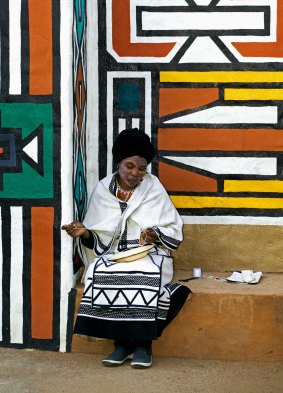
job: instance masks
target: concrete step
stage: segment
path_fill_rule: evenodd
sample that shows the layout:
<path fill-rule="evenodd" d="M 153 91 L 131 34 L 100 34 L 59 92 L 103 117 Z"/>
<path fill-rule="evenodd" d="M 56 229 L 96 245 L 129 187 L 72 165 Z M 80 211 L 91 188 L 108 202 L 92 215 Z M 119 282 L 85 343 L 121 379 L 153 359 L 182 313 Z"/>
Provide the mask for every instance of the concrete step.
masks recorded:
<path fill-rule="evenodd" d="M 181 311 L 164 332 L 161 338 L 153 343 L 153 352 L 156 356 L 167 357 L 231 360 L 251 360 L 271 362 L 278 361 L 283 361 L 283 273 L 265 273 L 259 283 L 255 285 L 236 283 L 230 283 L 220 280 L 230 275 L 227 273 L 203 272 L 211 278 L 202 277 L 184 284 L 189 286 L 193 293 L 192 298 L 188 300 Z M 111 352 L 113 348 L 112 341 L 103 339 L 97 339 L 84 336 L 73 335 L 72 352 L 79 352 L 99 354 L 105 354 Z M 179 270 L 175 272 L 174 282 L 191 276 L 191 272 Z M 76 314 L 83 291 L 83 287 L 78 285 L 77 294 Z"/>

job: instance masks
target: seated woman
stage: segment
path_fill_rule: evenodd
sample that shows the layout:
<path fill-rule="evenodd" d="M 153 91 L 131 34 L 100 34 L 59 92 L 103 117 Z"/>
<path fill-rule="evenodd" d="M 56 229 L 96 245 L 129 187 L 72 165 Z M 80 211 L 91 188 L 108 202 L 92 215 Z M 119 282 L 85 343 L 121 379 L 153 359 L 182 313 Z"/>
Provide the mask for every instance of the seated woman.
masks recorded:
<path fill-rule="evenodd" d="M 121 132 L 115 140 L 113 146 L 113 159 L 118 164 L 116 172 L 100 181 L 95 188 L 91 196 L 87 213 L 83 223 L 75 222 L 62 227 L 71 237 L 80 237 L 82 246 L 93 249 L 95 259 L 88 268 L 85 275 L 85 288 L 73 333 L 104 338 L 114 339 L 115 351 L 103 360 L 104 366 L 116 366 L 124 363 L 125 359 L 132 359 L 131 365 L 135 368 L 143 368 L 150 367 L 152 363 L 151 343 L 161 335 L 163 330 L 177 314 L 191 292 L 186 286 L 172 283 L 173 273 L 173 262 L 169 251 L 177 249 L 182 240 L 182 221 L 164 188 L 157 177 L 147 173 L 147 166 L 152 160 L 155 154 L 154 147 L 145 133 L 137 129 L 128 129 Z M 112 260 L 113 254 L 149 244 L 153 245 L 146 256 L 131 262 L 117 262 Z"/>

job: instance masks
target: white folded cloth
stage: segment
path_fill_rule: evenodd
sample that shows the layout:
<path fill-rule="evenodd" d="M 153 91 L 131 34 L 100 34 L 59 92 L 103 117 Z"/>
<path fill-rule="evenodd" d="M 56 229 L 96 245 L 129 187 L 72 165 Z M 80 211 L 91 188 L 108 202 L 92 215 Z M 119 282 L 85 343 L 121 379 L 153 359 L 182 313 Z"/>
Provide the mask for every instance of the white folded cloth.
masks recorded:
<path fill-rule="evenodd" d="M 240 271 L 237 271 L 233 272 L 230 276 L 226 278 L 228 282 L 229 281 L 232 282 L 236 282 L 252 284 L 257 284 L 261 278 L 262 276 L 262 272 L 253 272 L 253 270 L 244 270 Z"/>

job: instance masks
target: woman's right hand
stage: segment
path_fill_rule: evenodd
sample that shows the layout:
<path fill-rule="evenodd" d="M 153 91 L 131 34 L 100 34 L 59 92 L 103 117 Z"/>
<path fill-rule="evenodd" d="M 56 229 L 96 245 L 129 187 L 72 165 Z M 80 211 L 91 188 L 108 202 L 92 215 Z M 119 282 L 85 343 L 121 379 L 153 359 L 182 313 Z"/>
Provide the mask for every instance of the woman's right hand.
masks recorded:
<path fill-rule="evenodd" d="M 61 229 L 66 231 L 69 236 L 74 237 L 81 237 L 85 238 L 85 239 L 89 237 L 89 232 L 82 223 L 78 221 L 75 221 L 69 224 L 64 224 L 61 228 Z"/>

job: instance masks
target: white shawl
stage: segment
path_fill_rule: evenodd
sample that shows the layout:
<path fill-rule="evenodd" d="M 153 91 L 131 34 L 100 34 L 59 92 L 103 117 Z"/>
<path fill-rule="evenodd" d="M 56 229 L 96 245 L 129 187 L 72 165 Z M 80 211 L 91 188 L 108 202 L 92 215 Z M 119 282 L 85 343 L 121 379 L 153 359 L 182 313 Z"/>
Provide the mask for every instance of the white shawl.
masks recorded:
<path fill-rule="evenodd" d="M 160 246 L 173 250 L 177 248 L 182 240 L 182 220 L 164 188 L 157 177 L 150 174 L 146 174 L 142 181 L 136 189 L 127 203 L 120 200 L 110 191 L 114 183 L 114 175 L 109 176 L 100 181 L 93 190 L 90 200 L 86 216 L 83 222 L 86 228 L 92 232 L 95 241 L 94 250 L 94 254 L 98 256 L 107 253 L 114 253 L 121 250 L 121 241 L 124 242 L 124 249 L 139 246 L 139 241 L 142 230 L 148 228 L 153 228 L 158 236 L 158 242 Z M 89 261 L 93 261 L 94 255 L 92 254 Z"/>

